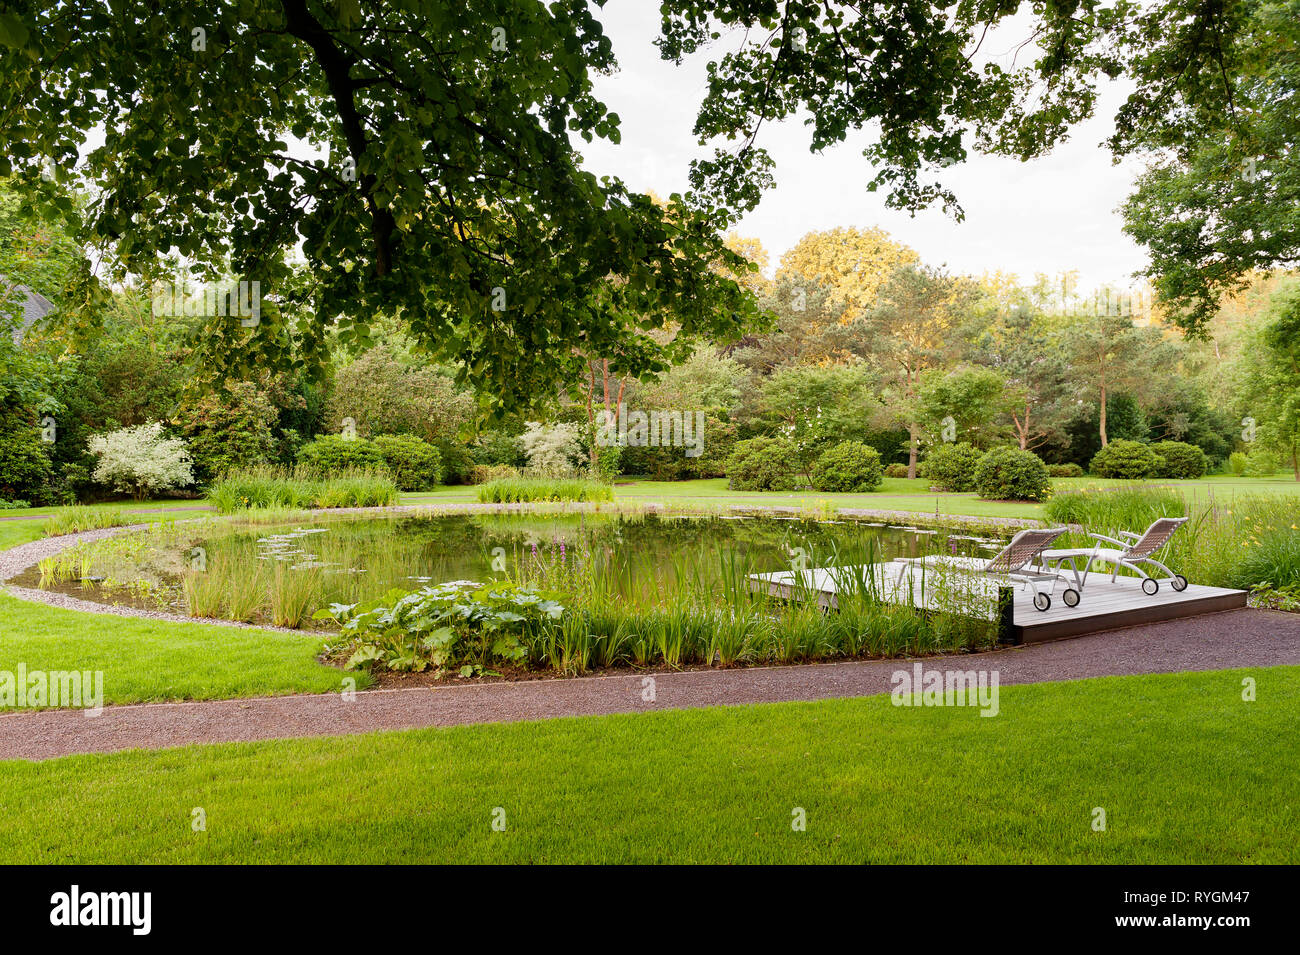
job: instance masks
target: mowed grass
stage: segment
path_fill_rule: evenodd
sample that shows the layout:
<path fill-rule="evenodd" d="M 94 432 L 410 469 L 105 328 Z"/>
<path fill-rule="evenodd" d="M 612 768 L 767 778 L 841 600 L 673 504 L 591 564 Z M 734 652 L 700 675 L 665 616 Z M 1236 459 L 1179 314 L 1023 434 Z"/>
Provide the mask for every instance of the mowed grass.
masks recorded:
<path fill-rule="evenodd" d="M 1300 860 L 1300 782 L 1294 748 L 1294 715 L 1300 703 L 1300 666 L 1080 681 L 1002 689 L 999 716 L 985 719 L 971 708 L 897 708 L 888 697 L 694 710 L 74 757 L 38 763 L 0 763 L 0 839 L 10 863 L 507 862 L 1295 863 Z M 1257 701 L 1242 701 L 1244 676 L 1257 679 Z M 195 808 L 205 812 L 206 831 L 192 831 Z M 1106 811 L 1106 831 L 1092 828 L 1097 807 Z M 799 809 L 806 813 L 806 831 L 791 827 Z"/>
<path fill-rule="evenodd" d="M 39 539 L 44 536 L 42 528 L 44 518 L 36 520 L 10 521 L 0 521 L 0 551 Z"/>
<path fill-rule="evenodd" d="M 105 703 L 126 703 L 210 699 L 341 690 L 343 676 L 356 677 L 359 686 L 365 683 L 364 673 L 344 673 L 315 661 L 322 635 L 150 620 L 77 612 L 26 602 L 0 592 L 0 670 L 15 671 L 20 662 L 29 670 L 87 670 L 104 672 Z"/>
<path fill-rule="evenodd" d="M 764 506 L 789 506 L 849 508 L 945 515 L 1039 519 L 1044 518 L 1044 505 L 1030 502 L 984 501 L 973 493 L 938 493 L 929 490 L 929 482 L 923 479 L 885 478 L 879 491 L 869 493 L 841 494 L 806 490 L 791 492 L 753 492 L 728 490 L 726 478 L 668 482 L 621 478 L 614 485 L 615 501 L 620 504 L 655 503 L 697 506 L 722 510 L 734 504 Z M 1236 496 L 1265 494 L 1294 495 L 1300 507 L 1300 484 L 1282 473 L 1271 479 L 1253 479 L 1216 475 L 1193 481 L 1159 480 L 1148 482 L 1178 489 L 1190 501 L 1206 502 L 1211 494 L 1218 502 L 1226 502 Z M 476 501 L 474 487 L 448 486 L 433 491 L 403 494 L 403 504 L 447 504 Z M 1124 486 L 1131 482 L 1086 477 L 1053 479 L 1053 488 Z"/>

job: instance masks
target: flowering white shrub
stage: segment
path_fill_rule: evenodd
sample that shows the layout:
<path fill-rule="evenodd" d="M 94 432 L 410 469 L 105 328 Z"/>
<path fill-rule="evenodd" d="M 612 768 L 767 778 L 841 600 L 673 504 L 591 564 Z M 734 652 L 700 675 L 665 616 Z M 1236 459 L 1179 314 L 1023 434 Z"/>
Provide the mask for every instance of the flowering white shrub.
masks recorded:
<path fill-rule="evenodd" d="M 182 439 L 164 437 L 162 424 L 157 422 L 92 436 L 89 441 L 89 450 L 99 458 L 92 475 L 95 481 L 112 487 L 117 491 L 131 493 L 136 499 L 143 499 L 151 493 L 191 484 L 194 480 L 191 459 Z"/>
<path fill-rule="evenodd" d="M 520 439 L 530 468 L 544 472 L 566 472 L 583 459 L 583 452 L 581 432 L 577 425 L 570 423 L 546 425 L 536 422 L 526 422 L 526 430 Z"/>

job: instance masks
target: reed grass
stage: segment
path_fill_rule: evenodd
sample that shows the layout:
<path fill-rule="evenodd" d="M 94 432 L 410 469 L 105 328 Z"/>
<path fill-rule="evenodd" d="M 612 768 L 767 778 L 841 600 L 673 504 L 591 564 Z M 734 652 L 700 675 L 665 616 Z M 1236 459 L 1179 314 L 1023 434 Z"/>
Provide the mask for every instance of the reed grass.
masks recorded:
<path fill-rule="evenodd" d="M 570 501 L 583 502 L 608 502 L 614 499 L 612 486 L 599 481 L 582 478 L 520 477 L 516 478 L 502 478 L 478 485 L 476 490 L 478 501 L 488 503 L 514 503 Z"/>
<path fill-rule="evenodd" d="M 191 569 L 185 572 L 181 580 L 182 593 L 189 615 L 193 617 L 218 618 L 222 616 L 225 608 L 226 595 L 222 579 L 204 571 Z"/>
<path fill-rule="evenodd" d="M 1088 530 L 1112 534 L 1119 530 L 1131 530 L 1139 533 L 1160 517 L 1185 517 L 1188 511 L 1187 499 L 1175 488 L 1141 483 L 1118 486 L 1073 488 L 1056 492 L 1045 505 L 1045 512 L 1048 519 L 1059 524 L 1073 524 L 1085 526 Z"/>
<path fill-rule="evenodd" d="M 51 537 L 113 527 L 125 526 L 130 523 L 126 513 L 119 509 L 109 509 L 86 506 L 71 506 L 60 509 L 49 516 L 42 524 L 42 531 L 45 537 Z"/>
<path fill-rule="evenodd" d="M 319 569 L 311 567 L 289 566 L 283 563 L 277 563 L 274 568 L 274 578 L 270 598 L 270 611 L 273 625 L 296 629 L 303 625 L 322 604 L 322 576 Z"/>
<path fill-rule="evenodd" d="M 292 470 L 262 467 L 233 471 L 213 484 L 208 491 L 208 502 L 221 513 L 233 513 L 249 509 L 326 508 L 390 506 L 399 501 L 399 491 L 389 475 L 370 471 L 355 471 L 322 477 L 312 470 L 300 467 Z"/>

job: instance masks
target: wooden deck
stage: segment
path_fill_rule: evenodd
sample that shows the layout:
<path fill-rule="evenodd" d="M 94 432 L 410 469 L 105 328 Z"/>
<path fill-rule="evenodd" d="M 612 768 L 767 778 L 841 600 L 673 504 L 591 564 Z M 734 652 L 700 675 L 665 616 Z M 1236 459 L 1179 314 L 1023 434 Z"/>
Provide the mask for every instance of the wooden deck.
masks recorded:
<path fill-rule="evenodd" d="M 1083 635 L 1095 632 L 1246 607 L 1247 592 L 1192 584 L 1178 593 L 1163 581 L 1156 596 L 1143 594 L 1137 577 L 1117 577 L 1113 584 L 1108 573 L 1089 574 L 1079 604 L 1071 609 L 1061 598 L 1066 583 L 1056 582 L 1050 608 L 1044 612 L 1034 609 L 1032 588 L 979 575 L 936 571 L 910 563 L 892 562 L 864 567 L 777 572 L 749 576 L 750 588 L 786 599 L 800 599 L 816 594 L 821 607 L 834 610 L 840 586 L 853 587 L 853 580 L 871 580 L 874 591 L 887 601 L 931 610 L 946 609 L 999 621 L 1001 642 L 1016 645 Z"/>

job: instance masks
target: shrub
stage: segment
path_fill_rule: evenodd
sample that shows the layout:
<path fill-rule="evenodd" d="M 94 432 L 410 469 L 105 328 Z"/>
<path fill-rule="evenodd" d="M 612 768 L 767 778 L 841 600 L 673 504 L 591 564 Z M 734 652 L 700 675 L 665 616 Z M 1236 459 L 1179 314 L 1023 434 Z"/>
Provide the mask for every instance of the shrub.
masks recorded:
<path fill-rule="evenodd" d="M 886 477 L 895 478 L 907 478 L 908 474 L 908 465 L 899 463 L 892 463 L 887 466 L 884 473 Z"/>
<path fill-rule="evenodd" d="M 197 479 L 205 483 L 231 470 L 270 464 L 276 455 L 277 446 L 273 430 L 280 412 L 266 393 L 251 382 L 233 382 L 222 394 L 208 393 L 182 406 L 176 419 L 181 434 L 187 442 Z"/>
<path fill-rule="evenodd" d="M 718 409 L 705 409 L 702 427 L 696 424 L 692 435 L 701 443 L 695 448 L 700 454 L 688 456 L 685 447 L 666 445 L 656 447 L 631 444 L 622 447 L 620 461 L 622 473 L 644 475 L 656 481 L 668 481 L 725 476 L 727 461 L 736 443 L 736 425 L 724 417 Z"/>
<path fill-rule="evenodd" d="M 616 446 L 599 447 L 598 462 L 592 470 L 594 477 L 607 483 L 612 483 L 621 473 L 621 460 L 623 448 Z"/>
<path fill-rule="evenodd" d="M 463 448 L 466 473 L 475 461 L 469 460 L 469 449 L 459 435 L 475 420 L 474 394 L 454 381 L 445 368 L 430 364 L 422 357 L 409 354 L 397 345 L 383 342 L 336 370 L 324 415 L 332 428 L 341 427 L 345 419 L 353 419 L 360 436 L 372 439 L 381 434 L 407 434 L 420 438 L 440 450 L 444 472 L 460 464 L 456 459 Z"/>
<path fill-rule="evenodd" d="M 1229 469 L 1235 476 L 1244 476 L 1248 465 L 1248 456 L 1243 452 L 1234 452 L 1229 455 L 1228 462 Z"/>
<path fill-rule="evenodd" d="M 576 478 L 505 478 L 478 485 L 477 491 L 478 501 L 490 503 L 511 503 L 565 501 L 583 501 L 594 502 L 611 501 L 615 497 L 609 484 L 595 480 Z"/>
<path fill-rule="evenodd" d="M 564 473 L 572 468 L 584 458 L 581 430 L 578 425 L 570 423 L 548 425 L 537 422 L 527 422 L 525 431 L 520 440 L 530 469 L 540 472 Z"/>
<path fill-rule="evenodd" d="M 116 491 L 128 493 L 141 500 L 150 494 L 192 484 L 194 479 L 191 459 L 182 439 L 164 437 L 162 423 L 157 422 L 90 437 L 89 449 L 99 459 L 92 474 L 94 481 L 110 486 Z"/>
<path fill-rule="evenodd" d="M 1082 467 L 1076 463 L 1071 462 L 1062 464 L 1048 464 L 1048 470 L 1049 476 L 1053 478 L 1067 478 L 1082 477 L 1085 473 Z"/>
<path fill-rule="evenodd" d="M 1046 500 L 1051 495 L 1051 485 L 1046 465 L 1036 454 L 1016 448 L 1005 447 L 991 450 L 983 456 L 975 472 L 975 487 L 981 497 L 986 499 L 1040 501 Z"/>
<path fill-rule="evenodd" d="M 1090 464 L 1090 471 L 1098 477 L 1125 479 L 1140 479 L 1154 476 L 1161 465 L 1160 458 L 1149 446 L 1135 441 L 1117 439 L 1109 443 L 1095 454 Z"/>
<path fill-rule="evenodd" d="M 52 483 L 53 473 L 47 444 L 42 440 L 39 428 L 15 414 L 2 414 L 0 418 L 0 497 L 8 499 L 23 499 L 44 503 L 48 498 L 48 489 Z"/>
<path fill-rule="evenodd" d="M 784 439 L 765 437 L 758 437 L 737 442 L 727 462 L 726 470 L 731 490 L 759 490 L 786 491 L 795 489 L 795 475 L 799 467 L 798 451 L 794 443 Z"/>
<path fill-rule="evenodd" d="M 475 484 L 483 484 L 502 479 L 516 479 L 522 476 L 520 468 L 514 466 L 501 464 L 495 465 L 488 465 L 480 464 L 473 467 L 470 476 L 470 483 Z"/>
<path fill-rule="evenodd" d="M 364 470 L 379 472 L 386 470 L 387 464 L 382 454 L 371 441 L 360 438 L 346 438 L 340 435 L 323 435 L 299 448 L 297 455 L 298 464 L 323 477 L 333 476 L 345 471 Z"/>
<path fill-rule="evenodd" d="M 984 453 L 965 442 L 934 446 L 919 467 L 918 473 L 940 489 L 953 492 L 967 492 L 973 490 L 975 472 Z"/>
<path fill-rule="evenodd" d="M 815 490 L 829 492 L 867 492 L 877 489 L 883 480 L 879 453 L 876 449 L 861 442 L 844 441 L 823 452 L 813 468 L 812 483 Z"/>
<path fill-rule="evenodd" d="M 503 466 L 522 467 L 526 462 L 519 437 L 499 429 L 487 429 L 480 434 L 476 445 L 471 448 L 471 455 L 475 466 Z"/>
<path fill-rule="evenodd" d="M 1244 472 L 1245 477 L 1270 477 L 1278 470 L 1278 462 L 1276 456 L 1270 452 L 1263 449 L 1254 449 L 1247 454 Z"/>
<path fill-rule="evenodd" d="M 1208 460 L 1203 450 L 1199 446 L 1177 441 L 1162 441 L 1151 444 L 1150 448 L 1161 460 L 1153 476 L 1161 478 L 1182 479 L 1195 479 L 1204 475 L 1208 467 Z"/>
<path fill-rule="evenodd" d="M 404 491 L 424 490 L 437 486 L 441 479 L 441 458 L 438 449 L 417 437 L 406 435 L 376 437 L 372 442 L 375 449 L 381 456 L 397 487 Z"/>

